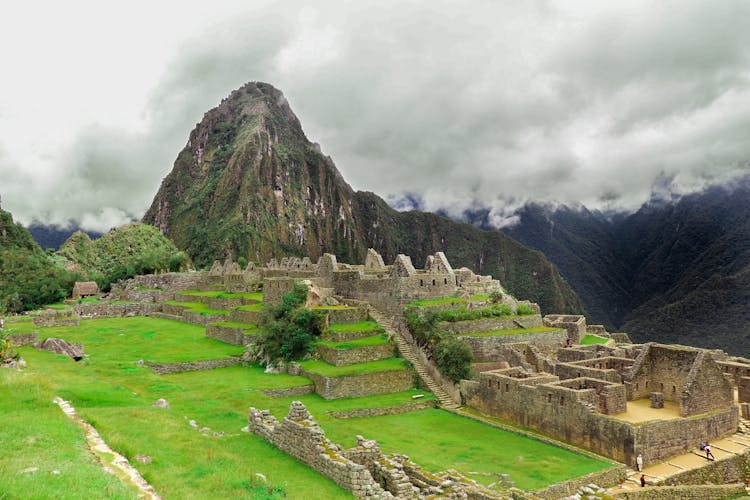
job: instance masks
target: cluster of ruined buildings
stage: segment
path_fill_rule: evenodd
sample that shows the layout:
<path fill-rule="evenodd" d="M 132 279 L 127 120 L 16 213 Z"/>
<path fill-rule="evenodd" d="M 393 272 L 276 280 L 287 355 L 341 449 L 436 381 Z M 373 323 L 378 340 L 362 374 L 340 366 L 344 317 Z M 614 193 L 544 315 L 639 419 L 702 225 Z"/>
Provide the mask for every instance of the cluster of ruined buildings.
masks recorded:
<path fill-rule="evenodd" d="M 750 402 L 750 361 L 721 352 L 676 345 L 633 344 L 625 334 L 609 334 L 601 327 L 587 326 L 584 316 L 535 314 L 531 321 L 517 324 L 522 328 L 544 324 L 555 331 L 525 343 L 514 335 L 470 339 L 477 361 L 475 378 L 445 389 L 467 406 L 630 465 L 634 465 L 638 453 L 647 465 L 698 447 L 700 443 L 737 432 L 740 403 Z M 370 250 L 363 265 L 338 264 L 335 255 L 325 254 L 315 263 L 307 258 L 272 259 L 265 267 L 249 264 L 244 270 L 234 262 L 217 263 L 207 272 L 185 274 L 173 285 L 183 289 L 209 285 L 232 291 L 246 291 L 263 283 L 264 303 L 276 303 L 296 282 L 305 281 L 316 288 L 320 301 L 354 301 L 395 319 L 401 318 L 405 303 L 419 299 L 445 297 L 454 295 L 499 292 L 503 301 L 518 304 L 491 276 L 480 276 L 465 268 L 454 270 L 442 252 L 428 257 L 423 269 L 416 269 L 408 256 L 400 255 L 388 266 L 377 252 Z M 578 343 L 587 332 L 610 338 L 606 344 L 582 346 Z M 401 322 L 393 321 L 398 334 L 409 336 Z M 635 407 L 648 409 L 646 417 L 639 417 Z M 573 339 L 573 347 L 565 347 L 567 338 Z"/>

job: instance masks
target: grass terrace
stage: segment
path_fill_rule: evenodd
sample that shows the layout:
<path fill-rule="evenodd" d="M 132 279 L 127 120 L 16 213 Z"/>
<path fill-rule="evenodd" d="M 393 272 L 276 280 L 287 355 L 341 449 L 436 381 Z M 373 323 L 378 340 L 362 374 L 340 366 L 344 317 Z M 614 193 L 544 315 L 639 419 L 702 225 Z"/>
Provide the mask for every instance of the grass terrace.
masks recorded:
<path fill-rule="evenodd" d="M 349 341 L 336 342 L 328 341 L 320 341 L 315 344 L 332 348 L 340 350 L 345 350 L 363 347 L 382 345 L 389 343 L 386 334 L 373 335 L 375 336 L 366 337 Z"/>
<path fill-rule="evenodd" d="M 382 328 L 376 321 L 359 321 L 361 322 L 347 324 L 345 323 L 335 323 L 330 325 L 328 329 L 333 332 L 346 333 L 377 331 L 382 330 Z"/>
<path fill-rule="evenodd" d="M 189 290 L 179 292 L 179 294 L 199 297 L 222 298 L 240 298 L 258 301 L 258 302 L 262 302 L 263 295 L 262 292 L 248 292 L 232 293 L 220 290 L 208 291 Z"/>
<path fill-rule="evenodd" d="M 413 301 L 406 304 L 407 307 L 432 307 L 450 305 L 457 304 L 455 305 L 462 304 L 460 305 L 466 304 L 466 300 L 462 298 L 451 296 L 452 297 L 447 297 L 428 299 L 422 299 Z"/>
<path fill-rule="evenodd" d="M 609 341 L 609 339 L 599 336 L 591 334 L 586 334 L 580 341 L 580 345 L 604 344 Z"/>
<path fill-rule="evenodd" d="M 407 368 L 407 361 L 402 358 L 394 358 L 396 357 L 383 360 L 342 366 L 335 366 L 319 360 L 310 360 L 301 362 L 300 365 L 307 371 L 328 377 L 341 377 L 361 375 L 372 373 L 403 370 Z"/>
<path fill-rule="evenodd" d="M 206 304 L 199 302 L 191 302 L 169 301 L 165 301 L 164 304 L 168 305 L 184 307 L 188 312 L 193 312 L 198 313 L 205 316 L 208 315 L 228 315 L 229 311 L 225 310 L 213 309 L 207 307 Z"/>
<path fill-rule="evenodd" d="M 482 332 L 457 334 L 457 336 L 468 337 L 484 337 L 497 336 L 518 335 L 538 333 L 544 333 L 562 331 L 558 328 L 542 327 L 535 327 L 531 328 L 525 328 L 502 330 L 497 330 Z"/>
<path fill-rule="evenodd" d="M 355 309 L 355 307 L 344 305 L 323 305 L 319 306 L 316 306 L 311 309 L 324 311 L 327 310 L 336 310 Z"/>
<path fill-rule="evenodd" d="M 29 365 L 23 372 L 0 370 L 0 412 L 4 415 L 0 435 L 4 450 L 0 457 L 0 490 L 9 498 L 102 498 L 135 498 L 112 477 L 104 473 L 85 448 L 81 432 L 50 401 L 55 394 L 71 401 L 82 418 L 94 425 L 110 446 L 125 455 L 164 498 L 262 498 L 351 499 L 352 495 L 259 437 L 239 432 L 247 423 L 248 406 L 270 410 L 279 420 L 287 414 L 291 400 L 302 400 L 332 441 L 351 448 L 359 435 L 378 440 L 384 453 L 404 453 L 431 472 L 453 468 L 485 485 L 497 478 L 471 473 L 508 473 L 520 488 L 534 489 L 612 466 L 610 462 L 589 458 L 524 436 L 506 432 L 437 408 L 390 416 L 337 419 L 329 412 L 394 406 L 411 403 L 413 395 L 424 394 L 420 401 L 435 398 L 422 390 L 327 401 L 316 394 L 272 398 L 261 391 L 310 385 L 311 381 L 304 377 L 267 373 L 258 365 L 230 367 L 212 370 L 158 375 L 134 362 L 143 358 L 163 362 L 217 358 L 241 352 L 242 348 L 207 339 L 201 326 L 153 318 L 84 319 L 78 327 L 35 327 L 29 318 L 5 324 L 16 333 L 39 331 L 41 339 L 52 336 L 83 343 L 88 357 L 82 364 L 65 357 L 26 346 L 18 349 Z M 405 368 L 403 359 L 396 358 L 354 366 L 355 372 Z M 321 362 L 308 361 L 302 364 L 311 371 L 322 369 L 339 376 L 352 367 L 333 367 Z M 172 409 L 154 408 L 151 403 L 162 397 L 168 400 Z M 188 424 L 191 419 L 212 430 L 206 436 Z M 149 465 L 136 462 L 135 454 L 146 454 L 154 460 Z M 28 466 L 40 467 L 33 475 L 17 474 Z M 255 473 L 265 474 L 269 483 L 261 482 Z"/>

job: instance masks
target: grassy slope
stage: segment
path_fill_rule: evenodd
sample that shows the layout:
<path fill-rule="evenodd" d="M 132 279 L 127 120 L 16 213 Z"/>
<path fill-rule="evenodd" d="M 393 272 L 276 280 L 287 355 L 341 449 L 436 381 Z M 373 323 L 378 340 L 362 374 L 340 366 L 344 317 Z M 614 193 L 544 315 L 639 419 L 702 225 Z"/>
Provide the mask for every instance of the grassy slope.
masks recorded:
<path fill-rule="evenodd" d="M 202 497 L 263 498 L 254 479 L 256 471 L 265 474 L 272 484 L 283 486 L 289 498 L 350 498 L 349 494 L 255 436 L 238 432 L 246 424 L 247 407 L 269 408 L 278 419 L 284 417 L 292 400 L 302 400 L 332 440 L 353 447 L 357 433 L 381 441 L 384 451 L 405 453 L 433 472 L 453 467 L 463 472 L 478 471 L 506 472 L 522 487 L 535 488 L 609 465 L 528 439 L 504 433 L 462 417 L 438 410 L 423 411 L 400 416 L 336 420 L 328 412 L 370 407 L 381 407 L 410 402 L 417 391 L 327 402 L 315 394 L 285 398 L 270 398 L 259 392 L 263 389 L 308 385 L 311 381 L 302 377 L 266 374 L 261 367 L 233 367 L 203 372 L 191 372 L 159 376 L 133 362 L 149 352 L 155 357 L 186 358 L 218 344 L 199 335 L 194 325 L 147 318 L 124 319 L 83 321 L 80 328 L 42 328 L 39 333 L 85 342 L 89 364 L 79 365 L 64 357 L 26 347 L 20 350 L 29 363 L 28 373 L 54 373 L 58 395 L 70 400 L 84 418 L 92 422 L 111 446 L 131 459 L 137 453 L 153 457 L 151 465 L 138 464 L 138 468 L 165 498 L 197 498 Z M 220 438 L 205 437 L 187 424 L 193 418 L 201 425 L 233 436 Z M 162 396 L 172 404 L 170 411 L 152 407 L 151 403 Z M 35 329 L 27 323 L 12 323 L 18 330 Z M 94 340 L 106 337 L 110 342 Z"/>
<path fill-rule="evenodd" d="M 460 334 L 460 336 L 479 337 L 514 335 L 541 333 L 560 331 L 560 328 L 540 327 L 534 327 L 532 328 L 522 328 L 516 329 L 498 330 L 482 332 Z"/>
<path fill-rule="evenodd" d="M 88 498 L 136 498 L 135 492 L 127 489 L 113 476 L 105 473 L 92 454 L 87 449 L 83 433 L 52 401 L 55 395 L 55 386 L 44 376 L 28 372 L 20 372 L 2 369 L 0 373 L 0 412 L 2 419 L 0 430 L 0 445 L 4 451 L 0 455 L 0 498 L 20 498 L 33 499 L 54 498 L 65 499 Z M 37 472 L 25 473 L 20 471 L 36 466 Z"/>

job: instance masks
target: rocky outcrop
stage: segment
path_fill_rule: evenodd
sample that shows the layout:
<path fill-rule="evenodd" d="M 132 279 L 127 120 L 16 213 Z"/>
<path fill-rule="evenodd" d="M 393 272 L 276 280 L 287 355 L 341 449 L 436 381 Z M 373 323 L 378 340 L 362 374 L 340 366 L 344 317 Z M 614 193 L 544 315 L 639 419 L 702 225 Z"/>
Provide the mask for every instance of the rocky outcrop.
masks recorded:
<path fill-rule="evenodd" d="M 74 344 L 62 339 L 52 338 L 48 338 L 35 346 L 37 349 L 46 350 L 51 352 L 68 356 L 76 361 L 81 360 L 84 356 L 83 344 Z"/>

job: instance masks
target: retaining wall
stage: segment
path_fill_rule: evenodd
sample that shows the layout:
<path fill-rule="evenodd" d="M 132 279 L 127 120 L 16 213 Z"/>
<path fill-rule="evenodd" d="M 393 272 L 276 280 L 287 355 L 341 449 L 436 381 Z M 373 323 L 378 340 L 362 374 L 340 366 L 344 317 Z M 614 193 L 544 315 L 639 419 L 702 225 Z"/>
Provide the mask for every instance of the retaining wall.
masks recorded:
<path fill-rule="evenodd" d="M 354 397 L 362 397 L 370 395 L 405 391 L 414 387 L 414 371 L 410 369 L 387 371 L 340 377 L 328 377 L 301 369 L 301 375 L 311 379 L 315 386 L 315 392 L 327 400 Z"/>
<path fill-rule="evenodd" d="M 475 333 L 499 330 L 508 330 L 522 328 L 532 328 L 544 326 L 540 315 L 530 315 L 528 316 L 513 316 L 507 317 L 485 318 L 473 320 L 450 322 L 441 322 L 438 326 L 440 329 L 458 334 L 469 333 Z"/>
<path fill-rule="evenodd" d="M 176 363 L 165 363 L 147 364 L 147 367 L 159 375 L 189 371 L 208 370 L 238 365 L 242 363 L 241 358 L 228 358 L 224 359 Z"/>
<path fill-rule="evenodd" d="M 647 487 L 625 492 L 618 492 L 613 494 L 614 498 L 618 500 L 673 500 L 677 499 L 684 500 L 719 500 L 742 495 L 746 493 L 744 484 L 727 484 L 723 485 L 699 485 L 681 486 Z"/>
<path fill-rule="evenodd" d="M 538 347 L 558 347 L 564 344 L 568 334 L 563 330 L 558 330 L 553 332 L 531 333 L 512 335 L 501 335 L 477 337 L 467 336 L 459 336 L 459 339 L 470 347 L 477 362 L 486 362 L 499 361 L 498 354 L 498 349 L 507 344 L 524 343 L 533 344 Z"/>
<path fill-rule="evenodd" d="M 9 334 L 8 337 L 9 339 L 15 347 L 19 347 L 23 346 L 36 344 L 38 341 L 38 335 L 37 331 L 32 333 L 18 334 Z"/>
<path fill-rule="evenodd" d="M 338 349 L 321 345 L 316 346 L 317 351 L 322 359 L 328 363 L 337 366 L 341 366 L 380 360 L 393 357 L 394 353 L 394 346 L 388 343 L 380 345 L 359 347 L 348 349 Z"/>

